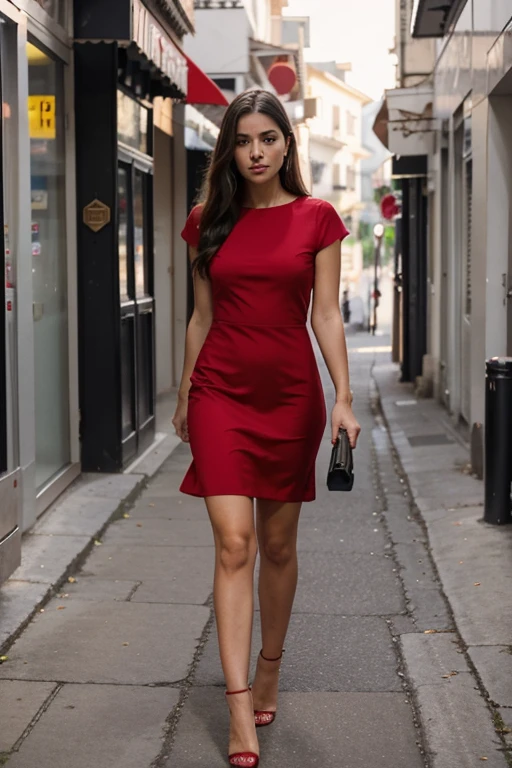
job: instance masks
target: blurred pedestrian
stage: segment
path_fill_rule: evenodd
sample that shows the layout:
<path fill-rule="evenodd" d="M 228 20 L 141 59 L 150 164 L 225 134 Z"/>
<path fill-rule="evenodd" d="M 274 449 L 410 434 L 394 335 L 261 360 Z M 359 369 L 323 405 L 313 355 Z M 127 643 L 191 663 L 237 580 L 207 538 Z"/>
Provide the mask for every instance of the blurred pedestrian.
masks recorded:
<path fill-rule="evenodd" d="M 349 293 L 348 289 L 344 289 L 342 297 L 342 311 L 344 323 L 348 325 L 350 323 L 351 313 L 350 304 Z"/>
<path fill-rule="evenodd" d="M 216 551 L 214 600 L 221 660 L 226 682 L 231 721 L 229 748 L 229 764 L 250 768 L 259 764 L 259 750 L 255 727 L 271 725 L 276 715 L 280 664 L 297 583 L 296 537 L 301 503 L 315 499 L 315 461 L 327 420 L 318 368 L 306 326 L 310 297 L 313 289 L 312 326 L 335 387 L 336 399 L 331 418 L 331 436 L 334 441 L 341 426 L 347 428 L 353 447 L 361 430 L 352 411 L 346 346 L 339 304 L 340 244 L 348 232 L 330 203 L 309 197 L 300 174 L 297 146 L 289 118 L 276 95 L 253 89 L 236 97 L 226 112 L 208 172 L 202 203 L 193 209 L 181 234 L 189 245 L 194 278 L 195 308 L 187 331 L 185 361 L 174 423 L 177 434 L 191 445 L 193 461 L 180 489 L 185 493 L 204 498 L 213 529 Z M 260 552 L 259 601 L 261 616 L 262 645 L 252 686 L 248 687 L 253 615 L 253 580 L 257 548 Z"/>

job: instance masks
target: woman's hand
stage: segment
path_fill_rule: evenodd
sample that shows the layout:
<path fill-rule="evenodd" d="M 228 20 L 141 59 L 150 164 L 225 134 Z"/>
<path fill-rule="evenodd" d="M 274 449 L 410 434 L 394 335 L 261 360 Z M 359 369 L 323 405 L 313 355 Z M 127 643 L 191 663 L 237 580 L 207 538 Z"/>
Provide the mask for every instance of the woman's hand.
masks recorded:
<path fill-rule="evenodd" d="M 362 430 L 353 413 L 351 405 L 347 402 L 337 401 L 332 411 L 331 421 L 332 425 L 332 443 L 334 444 L 338 438 L 339 428 L 346 429 L 351 447 L 355 448 L 357 443 L 358 437 Z"/>
<path fill-rule="evenodd" d="M 179 395 L 176 410 L 172 422 L 177 434 L 184 443 L 189 443 L 188 424 L 187 418 L 188 410 L 188 396 Z"/>

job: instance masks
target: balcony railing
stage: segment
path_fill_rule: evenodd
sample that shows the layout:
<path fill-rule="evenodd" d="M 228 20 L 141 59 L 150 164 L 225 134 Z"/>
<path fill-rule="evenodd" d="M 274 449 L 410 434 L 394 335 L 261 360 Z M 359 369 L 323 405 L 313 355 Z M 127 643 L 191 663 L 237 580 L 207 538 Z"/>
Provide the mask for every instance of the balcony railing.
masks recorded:
<path fill-rule="evenodd" d="M 195 10 L 224 9 L 240 9 L 244 8 L 243 0 L 194 0 L 194 6 Z"/>

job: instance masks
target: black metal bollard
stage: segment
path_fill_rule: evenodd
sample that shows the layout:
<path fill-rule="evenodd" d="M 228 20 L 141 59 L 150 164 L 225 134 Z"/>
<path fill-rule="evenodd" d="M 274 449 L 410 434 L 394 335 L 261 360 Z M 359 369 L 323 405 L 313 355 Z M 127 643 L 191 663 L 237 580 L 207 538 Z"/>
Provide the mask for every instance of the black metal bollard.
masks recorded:
<path fill-rule="evenodd" d="M 486 364 L 486 400 L 485 407 L 486 413 L 485 436 L 485 498 L 484 521 L 496 525 L 512 524 L 512 506 L 511 495 L 512 473 L 512 358 L 491 358 Z"/>

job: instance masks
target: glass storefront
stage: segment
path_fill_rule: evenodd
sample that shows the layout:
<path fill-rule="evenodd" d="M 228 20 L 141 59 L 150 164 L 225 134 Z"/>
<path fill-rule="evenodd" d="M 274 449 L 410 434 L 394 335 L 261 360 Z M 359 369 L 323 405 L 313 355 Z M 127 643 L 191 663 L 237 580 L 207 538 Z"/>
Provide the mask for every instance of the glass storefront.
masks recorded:
<path fill-rule="evenodd" d="M 17 271 L 15 227 L 16 214 L 13 195 L 17 182 L 17 168 L 12 149 L 16 143 L 16 124 L 14 119 L 16 108 L 16 85 L 7 75 L 6 58 L 14 43 L 14 27 L 0 19 L 1 93 L 2 112 L 1 119 L 2 179 L 0 228 L 3 235 L 3 258 L 5 315 L 2 333 L 3 359 L 5 366 L 2 372 L 2 399 L 5 403 L 5 414 L 2 418 L 3 426 L 1 439 L 3 446 L 0 461 L 0 474 L 7 469 L 13 471 L 18 460 L 16 377 L 17 359 L 16 350 L 17 304 L 16 299 Z"/>
<path fill-rule="evenodd" d="M 32 259 L 34 341 L 35 353 L 36 457 L 36 484 L 38 491 L 70 462 L 69 375 L 66 217 L 64 100 L 63 91 L 63 64 L 53 58 L 35 44 L 27 43 L 29 82 L 29 121 L 30 145 Z"/>

